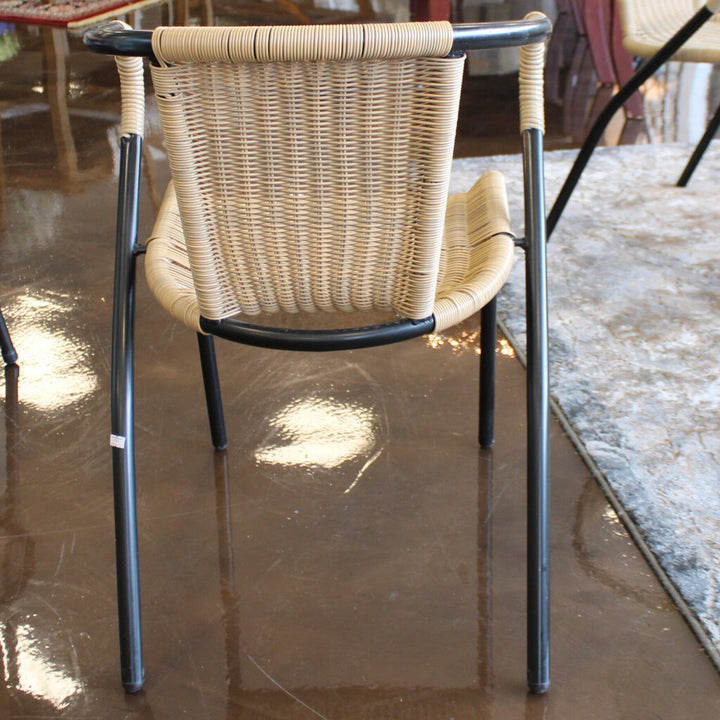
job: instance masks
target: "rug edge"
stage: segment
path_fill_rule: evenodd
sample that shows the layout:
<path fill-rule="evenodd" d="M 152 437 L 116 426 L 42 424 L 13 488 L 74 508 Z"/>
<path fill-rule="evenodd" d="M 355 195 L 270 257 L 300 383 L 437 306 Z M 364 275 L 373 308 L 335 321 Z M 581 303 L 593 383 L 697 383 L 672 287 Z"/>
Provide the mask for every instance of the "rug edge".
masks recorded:
<path fill-rule="evenodd" d="M 551 395 L 550 400 L 550 408 L 583 461 L 597 482 L 601 490 L 645 560 L 693 633 L 717 671 L 720 672 L 720 651 L 696 615 L 648 545 L 644 538 L 640 529 L 620 501 L 609 482 L 592 457 L 579 436 L 571 421 L 566 415 L 557 401 Z M 504 336 L 513 348 L 520 363 L 527 369 L 527 359 L 524 349 L 499 313 L 497 323 Z"/>

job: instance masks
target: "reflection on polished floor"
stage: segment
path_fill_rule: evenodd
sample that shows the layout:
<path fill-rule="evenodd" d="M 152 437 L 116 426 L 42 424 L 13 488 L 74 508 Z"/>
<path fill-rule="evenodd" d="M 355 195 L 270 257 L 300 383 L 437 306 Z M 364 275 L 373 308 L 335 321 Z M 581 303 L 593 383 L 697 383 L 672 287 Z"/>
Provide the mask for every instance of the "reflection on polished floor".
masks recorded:
<path fill-rule="evenodd" d="M 114 226 L 118 96 L 112 61 L 84 52 L 80 40 L 61 31 L 17 27 L 0 67 L 2 159 L 0 166 L 0 300 L 20 356 L 19 369 L 7 369 L 0 481 L 0 718 L 378 719 L 707 719 L 720 715 L 720 679 L 556 423 L 552 427 L 553 515 L 553 687 L 545 698 L 529 697 L 524 685 L 524 371 L 506 342 L 500 340 L 496 445 L 491 453 L 476 445 L 477 330 L 469 324 L 450 335 L 393 347 L 315 357 L 218 344 L 230 442 L 227 453 L 214 454 L 210 445 L 194 336 L 168 319 L 140 282 L 136 336 L 138 469 L 147 685 L 138 696 L 125 696 L 118 672 L 109 432 L 109 338 Z M 147 232 L 167 174 L 156 126 L 149 125 L 141 234 Z M 490 141 L 474 153 L 516 152 L 507 131 L 501 79 L 471 80 L 492 89 Z M 558 147 L 568 140 L 550 131 L 550 144 Z M 469 106 L 462 121 L 472 130 Z M 148 12 L 146 27 L 160 21 Z"/>

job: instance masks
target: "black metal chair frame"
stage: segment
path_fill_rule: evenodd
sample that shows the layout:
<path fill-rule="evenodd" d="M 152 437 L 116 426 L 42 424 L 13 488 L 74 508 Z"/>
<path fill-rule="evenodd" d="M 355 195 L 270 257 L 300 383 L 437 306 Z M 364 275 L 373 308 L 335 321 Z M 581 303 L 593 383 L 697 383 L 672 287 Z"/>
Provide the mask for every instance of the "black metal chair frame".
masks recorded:
<path fill-rule="evenodd" d="M 129 692 L 138 692 L 144 681 L 143 670 L 135 481 L 133 400 L 134 312 L 136 260 L 145 248 L 137 242 L 142 137 L 131 133 L 121 138 L 116 242 L 111 377 L 111 442 L 113 459 L 120 645 L 123 687 Z M 527 339 L 527 446 L 528 524 L 527 547 L 528 601 L 527 653 L 529 689 L 543 694 L 549 685 L 549 392 L 545 206 L 543 175 L 543 131 L 533 128 L 522 131 L 522 148 L 525 183 L 525 237 L 517 242 L 525 250 Z M 263 347 L 320 351 L 377 346 L 429 333 L 434 330 L 434 317 L 419 321 L 406 321 L 348 331 L 276 331 L 235 321 L 201 322 L 205 335 L 197 333 L 213 444 L 219 450 L 227 445 L 213 339 L 213 335 Z M 545 42 L 552 29 L 547 18 L 521 21 L 454 26 L 453 54 L 461 54 L 471 49 L 517 47 Z M 492 445 L 495 377 L 496 299 L 481 310 L 480 424 L 479 441 L 484 448 Z M 118 30 L 117 25 L 90 29 L 83 40 L 91 50 L 105 54 L 153 58 L 150 30 Z"/>
<path fill-rule="evenodd" d="M 656 54 L 642 63 L 628 82 L 613 96 L 594 122 L 548 215 L 547 222 L 547 234 L 549 239 L 561 216 L 594 151 L 613 117 L 641 86 L 648 79 L 680 49 L 715 13 L 706 6 L 702 6 L 667 42 Z M 678 188 L 686 186 L 703 155 L 720 126 L 720 105 L 709 123 L 705 132 L 692 154 L 677 182 Z"/>
<path fill-rule="evenodd" d="M 6 365 L 11 365 L 17 362 L 18 356 L 11 339 L 2 311 L 0 309 L 0 351 Z"/>

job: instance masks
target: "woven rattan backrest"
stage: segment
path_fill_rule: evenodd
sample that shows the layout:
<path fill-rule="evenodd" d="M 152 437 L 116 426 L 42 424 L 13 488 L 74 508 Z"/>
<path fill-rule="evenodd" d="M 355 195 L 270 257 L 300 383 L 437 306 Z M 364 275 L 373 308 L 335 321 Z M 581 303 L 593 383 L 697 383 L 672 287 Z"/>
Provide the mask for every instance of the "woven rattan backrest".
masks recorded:
<path fill-rule="evenodd" d="M 240 312 L 391 309 L 411 318 L 427 317 L 432 310 L 463 66 L 463 59 L 445 59 L 452 45 L 452 30 L 448 22 L 335 26 L 236 28 L 158 28 L 153 35 L 153 50 L 160 64 L 152 73 L 200 309 L 205 318 L 218 319 Z"/>

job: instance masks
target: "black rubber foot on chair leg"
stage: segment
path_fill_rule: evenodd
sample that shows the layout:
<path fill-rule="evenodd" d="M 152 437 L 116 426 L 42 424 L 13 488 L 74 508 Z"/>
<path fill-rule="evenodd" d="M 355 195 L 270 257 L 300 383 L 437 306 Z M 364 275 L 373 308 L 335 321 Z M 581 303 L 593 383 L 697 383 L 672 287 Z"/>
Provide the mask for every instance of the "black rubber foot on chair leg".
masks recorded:
<path fill-rule="evenodd" d="M 4 352 L 1 354 L 6 365 L 11 365 L 15 364 L 18 358 L 17 352 L 14 349 L 6 353 Z"/>
<path fill-rule="evenodd" d="M 535 684 L 533 683 L 529 684 L 529 688 L 532 694 L 536 695 L 540 695 L 545 694 L 548 690 L 550 686 L 550 682 L 543 683 Z"/>
<path fill-rule="evenodd" d="M 144 670 L 141 668 L 139 672 L 133 672 L 128 667 L 127 671 L 121 672 L 121 680 L 123 687 L 128 694 L 137 694 L 143 687 L 145 677 Z"/>
<path fill-rule="evenodd" d="M 127 694 L 136 694 L 142 690 L 143 684 L 142 680 L 138 682 L 123 682 L 123 686 Z"/>

